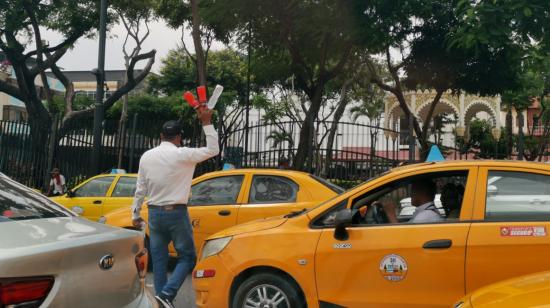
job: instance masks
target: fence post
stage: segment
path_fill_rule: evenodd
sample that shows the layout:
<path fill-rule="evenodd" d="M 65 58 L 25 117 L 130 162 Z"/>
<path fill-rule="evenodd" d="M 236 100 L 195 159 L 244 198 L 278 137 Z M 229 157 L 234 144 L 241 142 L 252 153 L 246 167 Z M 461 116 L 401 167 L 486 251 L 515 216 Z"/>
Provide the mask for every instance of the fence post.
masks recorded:
<path fill-rule="evenodd" d="M 57 113 L 54 116 L 50 130 L 49 139 L 47 159 L 46 165 L 46 169 L 44 173 L 44 178 L 43 187 L 44 191 L 47 191 L 49 184 L 49 171 L 51 171 L 53 167 L 53 163 L 54 159 L 56 144 L 57 133 L 59 116 Z"/>
<path fill-rule="evenodd" d="M 409 127 L 409 161 L 410 163 L 414 162 L 415 158 L 415 147 L 414 130 L 413 132 L 414 124 L 414 120 L 413 115 L 411 112 L 408 117 Z"/>
<path fill-rule="evenodd" d="M 136 130 L 138 115 L 139 114 L 135 113 L 133 118 L 132 129 L 130 137 L 130 142 L 129 167 L 129 171 L 127 172 L 132 173 L 133 171 L 133 162 L 135 147 L 136 134 Z"/>

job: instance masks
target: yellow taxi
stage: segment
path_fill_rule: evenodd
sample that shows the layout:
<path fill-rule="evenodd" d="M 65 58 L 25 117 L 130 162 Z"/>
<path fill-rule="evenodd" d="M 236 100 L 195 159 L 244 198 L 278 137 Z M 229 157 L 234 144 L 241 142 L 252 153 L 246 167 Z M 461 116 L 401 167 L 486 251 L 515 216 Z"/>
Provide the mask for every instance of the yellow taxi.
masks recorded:
<path fill-rule="evenodd" d="M 255 169 L 235 169 L 231 170 L 212 172 L 193 179 L 188 209 L 194 233 L 195 247 L 200 248 L 205 238 L 219 231 L 229 227 L 256 219 L 286 214 L 313 207 L 335 196 L 344 190 L 319 177 L 301 172 L 285 170 Z M 99 219 L 104 223 L 125 228 L 132 228 L 131 211 L 127 208 L 112 212 Z M 148 212 L 145 204 L 141 211 L 141 217 L 147 222 Z M 170 250 L 171 255 L 175 255 L 175 251 L 171 245 Z"/>
<path fill-rule="evenodd" d="M 130 206 L 132 204 L 136 186 L 137 174 L 103 174 L 91 178 L 81 183 L 74 188 L 70 190 L 64 195 L 50 198 L 54 201 L 71 210 L 77 214 L 91 220 L 96 221 L 102 216 L 110 212 L 121 208 Z"/>
<path fill-rule="evenodd" d="M 489 285 L 471 293 L 458 302 L 452 307 L 456 308 L 511 308 L 534 307 L 550 307 L 550 272 L 544 272 L 520 277 Z"/>
<path fill-rule="evenodd" d="M 547 270 L 550 266 L 550 165 L 528 162 L 482 161 L 458 161 L 419 164 L 397 168 L 339 195 L 309 211 L 252 222 L 227 229 L 210 237 L 205 241 L 199 261 L 192 275 L 197 307 L 449 307 L 468 292 L 497 281 L 526 274 Z M 418 191 L 410 188 L 421 183 L 430 182 L 445 211 L 436 222 L 411 223 L 408 216 L 399 215 L 399 203 L 409 197 L 418 200 Z M 393 204 L 398 221 L 390 224 L 384 204 Z"/>

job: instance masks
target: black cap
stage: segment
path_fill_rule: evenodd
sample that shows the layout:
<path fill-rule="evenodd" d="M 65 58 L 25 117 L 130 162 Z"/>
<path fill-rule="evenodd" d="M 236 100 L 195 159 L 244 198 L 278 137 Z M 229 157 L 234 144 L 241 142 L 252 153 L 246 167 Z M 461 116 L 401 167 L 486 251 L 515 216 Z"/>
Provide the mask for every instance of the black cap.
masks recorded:
<path fill-rule="evenodd" d="M 175 120 L 171 120 L 166 122 L 165 122 L 162 127 L 162 134 L 166 137 L 171 137 L 176 136 L 183 133 L 183 128 L 180 122 Z"/>

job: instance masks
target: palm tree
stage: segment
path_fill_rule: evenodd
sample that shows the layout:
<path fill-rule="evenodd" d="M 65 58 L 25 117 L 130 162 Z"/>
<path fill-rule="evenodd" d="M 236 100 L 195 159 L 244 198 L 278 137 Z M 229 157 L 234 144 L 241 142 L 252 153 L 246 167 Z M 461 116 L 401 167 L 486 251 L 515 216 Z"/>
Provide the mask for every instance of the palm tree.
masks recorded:
<path fill-rule="evenodd" d="M 294 142 L 292 137 L 288 132 L 282 131 L 271 131 L 269 135 L 267 136 L 266 140 L 273 140 L 272 148 L 278 149 L 279 155 L 280 156 L 282 156 L 283 146 L 284 142 L 288 142 L 288 158 L 290 159 Z"/>

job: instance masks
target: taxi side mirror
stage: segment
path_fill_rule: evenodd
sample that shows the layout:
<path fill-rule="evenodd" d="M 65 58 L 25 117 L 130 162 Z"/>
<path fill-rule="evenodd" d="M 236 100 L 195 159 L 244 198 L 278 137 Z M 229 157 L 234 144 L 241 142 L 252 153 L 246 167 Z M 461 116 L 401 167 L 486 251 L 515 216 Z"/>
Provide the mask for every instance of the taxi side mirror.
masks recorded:
<path fill-rule="evenodd" d="M 67 196 L 68 198 L 72 198 L 75 197 L 75 192 L 71 190 L 68 190 L 67 192 Z"/>
<path fill-rule="evenodd" d="M 346 229 L 352 222 L 352 218 L 353 216 L 351 210 L 352 209 L 342 209 L 336 213 L 335 222 L 335 226 L 334 237 L 336 240 L 343 241 L 347 240 L 349 237 L 348 231 Z"/>

